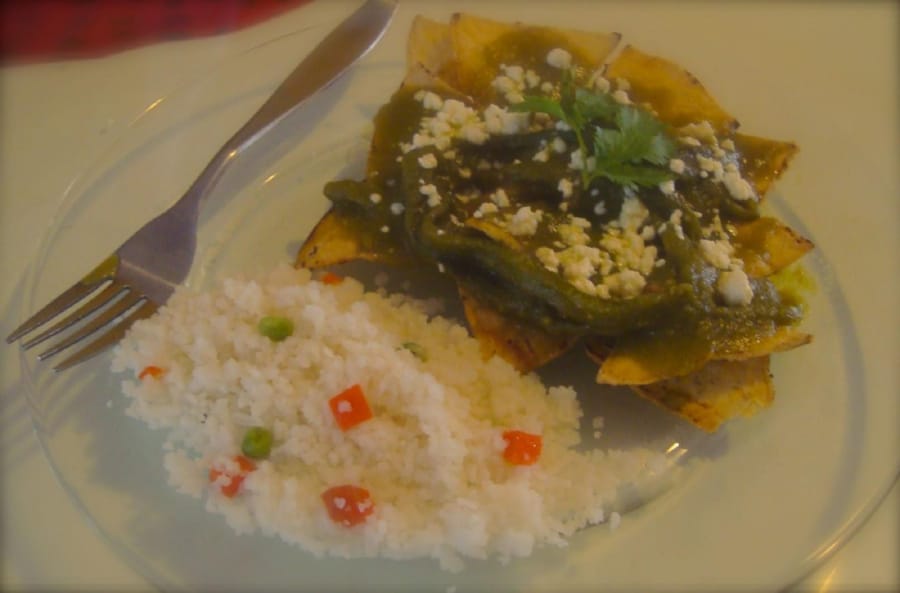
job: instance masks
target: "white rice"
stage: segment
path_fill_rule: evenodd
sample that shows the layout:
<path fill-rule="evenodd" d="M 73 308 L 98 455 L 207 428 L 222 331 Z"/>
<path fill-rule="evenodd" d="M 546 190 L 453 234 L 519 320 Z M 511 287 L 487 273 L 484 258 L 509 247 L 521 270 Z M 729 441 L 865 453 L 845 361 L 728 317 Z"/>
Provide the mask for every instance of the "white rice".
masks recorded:
<path fill-rule="evenodd" d="M 329 286 L 285 265 L 256 280 L 228 279 L 216 290 L 200 293 L 180 288 L 154 318 L 136 324 L 114 354 L 113 371 L 129 373 L 122 386 L 130 402 L 127 413 L 155 428 L 167 430 L 165 465 L 173 488 L 204 500 L 208 511 L 222 514 L 235 530 L 276 535 L 316 555 L 328 554 L 342 557 L 437 558 L 444 569 L 460 570 L 463 557 L 507 559 L 528 554 L 543 544 L 562 546 L 577 529 L 604 521 L 606 508 L 620 485 L 638 478 L 656 454 L 648 450 L 578 452 L 581 409 L 571 387 L 544 387 L 535 375 L 523 376 L 497 357 L 483 362 L 477 342 L 460 325 L 439 317 L 429 319 L 420 304 L 407 298 L 364 292 L 362 285 L 351 278 Z M 265 426 L 275 435 L 271 454 L 248 475 L 238 495 L 228 499 L 208 479 L 209 468 L 239 455 L 244 431 L 251 426 Z M 375 509 L 363 524 L 348 528 L 331 521 L 319 495 L 337 484 L 356 484 L 370 491 Z M 329 398 L 359 382 L 375 417 L 345 432 L 337 428 L 328 405 Z M 511 428 L 542 435 L 543 449 L 538 464 L 513 467 L 503 459 L 503 432 Z M 293 336 L 276 343 L 258 333 L 257 321 L 268 314 L 288 317 L 296 324 Z M 162 377 L 137 380 L 138 373 L 150 364 L 166 370 Z M 400 345 L 415 341 L 427 354 L 425 362 Z"/>

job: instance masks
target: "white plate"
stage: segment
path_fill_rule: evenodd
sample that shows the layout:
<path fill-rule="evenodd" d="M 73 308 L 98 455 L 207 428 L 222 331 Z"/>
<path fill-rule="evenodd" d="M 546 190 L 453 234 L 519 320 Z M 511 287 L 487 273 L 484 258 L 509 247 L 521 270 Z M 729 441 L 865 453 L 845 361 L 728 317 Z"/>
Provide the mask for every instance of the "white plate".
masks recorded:
<path fill-rule="evenodd" d="M 55 377 L 23 355 L 34 421 L 47 457 L 74 502 L 111 542 L 147 579 L 165 589 L 264 588 L 316 589 L 377 584 L 390 590 L 456 587 L 551 590 L 603 585 L 683 588 L 692 584 L 778 589 L 798 579 L 838 546 L 872 509 L 897 473 L 895 334 L 872 340 L 872 329 L 898 319 L 879 292 L 867 292 L 872 308 L 863 307 L 858 284 L 879 279 L 870 270 L 890 269 L 889 255 L 898 251 L 896 233 L 877 238 L 831 222 L 830 214 L 845 214 L 843 205 L 825 191 L 842 185 L 833 175 L 847 152 L 828 150 L 819 128 L 848 95 L 832 89 L 823 106 L 818 86 L 829 80 L 814 49 L 794 50 L 793 26 L 814 24 L 811 44 L 822 44 L 841 23 L 800 7 L 778 8 L 778 15 L 749 6 L 592 5 L 584 3 L 515 5 L 499 2 L 457 7 L 495 18 L 621 30 L 636 46 L 674 58 L 695 72 L 753 133 L 794 138 L 805 150 L 772 198 L 773 210 L 820 245 L 807 262 L 820 285 L 807 326 L 816 336 L 814 345 L 774 358 L 777 399 L 773 409 L 708 438 L 621 392 L 589 404 L 604 413 L 610 425 L 608 444 L 679 442 L 695 459 L 674 488 L 629 515 L 615 534 L 601 527 L 580 533 L 566 550 L 546 550 L 506 566 L 478 561 L 458 576 L 439 572 L 432 562 L 316 560 L 283 543 L 258 536 L 235 537 L 219 518 L 205 513 L 200 502 L 168 490 L 161 462 L 160 437 L 123 414 L 117 379 L 107 372 L 107 357 Z M 277 39 L 230 61 L 208 77 L 171 95 L 137 120 L 110 154 L 84 173 L 70 191 L 33 267 L 27 307 L 31 312 L 116 247 L 131 231 L 174 200 L 215 149 L 253 110 L 292 65 L 346 7 L 336 3 L 335 18 L 312 31 Z M 415 11 L 445 17 L 448 9 L 437 2 L 403 7 L 386 40 L 358 69 L 259 146 L 247 164 L 227 177 L 205 211 L 198 255 L 190 282 L 205 286 L 228 273 L 268 268 L 293 256 L 294 249 L 328 205 L 319 191 L 323 182 L 341 173 L 360 153 L 369 120 L 402 77 L 405 33 Z M 873 175 L 851 175 L 869 210 L 889 212 L 897 193 Z M 873 114 L 856 112 L 852 140 L 884 150 L 868 160 L 896 157 L 897 147 L 883 141 Z M 739 21 L 753 48 L 729 42 Z M 877 230 L 890 231 L 883 217 L 860 215 Z M 896 277 L 883 279 L 883 288 L 896 296 Z M 849 275 L 865 252 L 867 265 Z"/>

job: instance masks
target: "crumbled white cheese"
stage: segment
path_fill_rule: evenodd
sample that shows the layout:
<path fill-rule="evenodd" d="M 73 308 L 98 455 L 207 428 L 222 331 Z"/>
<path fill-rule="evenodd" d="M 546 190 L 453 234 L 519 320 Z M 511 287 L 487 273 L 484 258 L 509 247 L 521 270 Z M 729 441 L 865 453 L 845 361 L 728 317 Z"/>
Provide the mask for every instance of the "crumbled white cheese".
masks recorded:
<path fill-rule="evenodd" d="M 572 196 L 574 184 L 571 180 L 564 178 L 559 181 L 558 185 L 558 189 L 561 193 L 564 198 L 568 198 Z"/>
<path fill-rule="evenodd" d="M 537 87 L 541 82 L 541 78 L 534 70 L 528 69 L 525 74 L 525 80 L 528 87 L 530 89 Z"/>
<path fill-rule="evenodd" d="M 533 161 L 545 163 L 549 161 L 550 151 L 550 146 L 545 146 L 535 154 L 532 159 Z"/>
<path fill-rule="evenodd" d="M 639 295 L 646 285 L 646 280 L 638 271 L 627 269 L 616 273 L 611 274 L 605 277 L 603 283 L 609 290 L 611 294 L 627 298 Z"/>
<path fill-rule="evenodd" d="M 485 143 L 489 136 L 483 126 L 484 125 L 468 124 L 461 129 L 461 137 L 472 144 L 481 145 Z"/>
<path fill-rule="evenodd" d="M 676 209 L 670 216 L 668 224 L 672 226 L 676 234 L 679 239 L 684 239 L 684 234 L 683 229 L 681 223 L 683 217 L 683 213 L 680 209 Z"/>
<path fill-rule="evenodd" d="M 473 216 L 478 219 L 482 218 L 486 215 L 498 212 L 498 208 L 497 205 L 491 202 L 483 202 L 474 213 Z"/>
<path fill-rule="evenodd" d="M 566 223 L 558 225 L 557 232 L 563 244 L 567 246 L 582 245 L 586 245 L 591 239 L 582 227 L 572 224 L 564 224 Z"/>
<path fill-rule="evenodd" d="M 742 178 L 737 171 L 728 171 L 723 176 L 722 181 L 732 197 L 737 200 L 743 201 L 755 198 L 755 193 L 749 182 Z"/>
<path fill-rule="evenodd" d="M 677 174 L 683 174 L 685 170 L 685 164 L 683 160 L 674 158 L 669 161 L 669 169 L 673 172 Z"/>
<path fill-rule="evenodd" d="M 547 64 L 558 69 L 566 69 L 572 66 L 572 57 L 569 52 L 561 48 L 553 48 L 548 54 L 546 58 Z"/>
<path fill-rule="evenodd" d="M 567 146 L 564 140 L 559 137 L 555 137 L 551 143 L 551 147 L 553 151 L 559 154 L 566 152 Z"/>
<path fill-rule="evenodd" d="M 499 207 L 509 207 L 510 203 L 509 197 L 503 188 L 500 188 L 490 195 L 490 200 Z"/>
<path fill-rule="evenodd" d="M 722 141 L 721 140 L 720 144 L 723 149 L 730 151 L 735 151 L 735 145 L 732 139 L 726 139 Z"/>
<path fill-rule="evenodd" d="M 720 273 L 716 286 L 718 291 L 727 305 L 734 306 L 747 305 L 752 301 L 753 291 L 747 275 L 742 269 L 732 269 Z"/>
<path fill-rule="evenodd" d="M 513 236 L 531 236 L 535 234 L 543 215 L 542 210 L 533 210 L 528 206 L 523 206 L 518 209 L 516 213 L 511 216 L 507 223 L 506 228 Z"/>
<path fill-rule="evenodd" d="M 431 184 L 424 184 L 419 189 L 420 193 L 428 197 L 427 203 L 429 207 L 434 207 L 440 204 L 442 199 L 435 185 Z"/>
<path fill-rule="evenodd" d="M 558 255 L 564 277 L 571 282 L 588 281 L 597 272 L 597 268 L 603 256 L 603 254 L 600 249 L 586 245 L 577 245 L 560 252 Z M 580 290 L 587 291 L 592 291 L 585 282 L 580 285 L 576 284 Z"/>
<path fill-rule="evenodd" d="M 545 246 L 541 246 L 534 252 L 539 261 L 543 264 L 545 268 L 553 272 L 558 270 L 560 263 L 559 259 L 555 251 Z"/>
<path fill-rule="evenodd" d="M 602 93 L 608 93 L 611 87 L 609 80 L 603 77 L 598 75 L 593 81 L 593 85 L 596 90 Z"/>
<path fill-rule="evenodd" d="M 377 193 L 371 193 L 369 197 L 369 199 L 373 204 L 377 204 L 381 202 L 382 198 L 381 194 Z"/>
<path fill-rule="evenodd" d="M 581 149 L 580 148 L 573 151 L 570 155 L 570 160 L 568 166 L 571 169 L 580 171 L 584 169 L 584 161 Z"/>
<path fill-rule="evenodd" d="M 432 169 L 436 167 L 438 163 L 436 156 L 432 153 L 428 153 L 421 156 L 417 159 L 420 166 L 425 169 Z"/>
<path fill-rule="evenodd" d="M 528 130 L 529 124 L 529 115 L 526 113 L 511 113 L 506 109 L 491 103 L 484 111 L 484 118 L 486 131 L 490 134 L 499 135 L 513 135 L 522 133 Z"/>
<path fill-rule="evenodd" d="M 580 217 L 574 216 L 570 216 L 570 224 L 583 229 L 589 229 L 592 227 L 592 223 L 587 219 Z"/>
<path fill-rule="evenodd" d="M 601 200 L 596 203 L 593 209 L 594 215 L 601 216 L 606 213 L 606 209 L 605 202 Z"/>
<path fill-rule="evenodd" d="M 659 189 L 663 194 L 670 195 L 675 193 L 675 184 L 674 180 L 668 180 L 659 184 Z"/>
<path fill-rule="evenodd" d="M 679 129 L 680 133 L 686 136 L 695 138 L 699 141 L 713 146 L 717 146 L 718 142 L 715 135 L 715 131 L 709 121 L 704 120 L 700 122 L 688 124 Z"/>
<path fill-rule="evenodd" d="M 391 203 L 390 209 L 393 214 L 398 215 L 402 214 L 405 209 L 405 205 L 399 202 Z"/>
<path fill-rule="evenodd" d="M 699 243 L 700 250 L 702 255 L 707 262 L 719 269 L 726 270 L 730 268 L 731 264 L 731 256 L 733 252 L 733 248 L 729 242 L 725 240 L 717 240 L 701 239 Z"/>
<path fill-rule="evenodd" d="M 622 229 L 636 231 L 644 222 L 649 215 L 649 211 L 643 204 L 639 198 L 635 196 L 628 196 L 623 201 L 619 218 L 619 224 Z"/>
<path fill-rule="evenodd" d="M 522 66 L 515 65 L 511 66 L 507 66 L 503 69 L 508 77 L 517 83 L 521 83 L 524 82 L 524 78 L 525 72 Z"/>
<path fill-rule="evenodd" d="M 621 89 L 614 91 L 611 95 L 614 101 L 623 105 L 631 105 L 631 100 L 627 92 Z"/>
<path fill-rule="evenodd" d="M 724 169 L 722 162 L 718 160 L 701 155 L 697 155 L 697 161 L 701 171 L 705 171 L 711 174 L 714 180 L 718 181 L 722 180 Z"/>

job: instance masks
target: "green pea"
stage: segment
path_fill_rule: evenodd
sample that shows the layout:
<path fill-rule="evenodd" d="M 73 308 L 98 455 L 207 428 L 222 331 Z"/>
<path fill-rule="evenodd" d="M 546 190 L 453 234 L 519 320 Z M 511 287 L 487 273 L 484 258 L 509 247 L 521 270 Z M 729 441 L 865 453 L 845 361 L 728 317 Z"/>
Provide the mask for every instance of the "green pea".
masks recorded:
<path fill-rule="evenodd" d="M 248 457 L 256 459 L 264 458 L 268 456 L 272 447 L 273 435 L 269 430 L 263 427 L 252 427 L 246 432 L 242 441 L 241 450 Z"/>
<path fill-rule="evenodd" d="M 414 342 L 404 342 L 402 345 L 403 348 L 409 350 L 412 354 L 423 362 L 427 360 L 427 354 L 425 348 L 419 344 Z"/>
<path fill-rule="evenodd" d="M 293 334 L 294 328 L 293 322 L 288 318 L 277 316 L 267 316 L 259 320 L 258 327 L 258 331 L 263 335 L 276 342 L 282 341 Z"/>

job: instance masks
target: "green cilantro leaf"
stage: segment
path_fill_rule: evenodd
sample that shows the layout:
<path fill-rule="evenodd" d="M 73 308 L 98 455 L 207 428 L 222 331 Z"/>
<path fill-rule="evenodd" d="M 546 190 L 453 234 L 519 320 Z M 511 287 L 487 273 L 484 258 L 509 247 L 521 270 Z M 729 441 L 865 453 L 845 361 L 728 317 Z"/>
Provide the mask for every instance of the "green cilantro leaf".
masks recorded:
<path fill-rule="evenodd" d="M 582 155 L 593 156 L 594 167 L 582 169 L 582 183 L 586 189 L 596 178 L 603 177 L 623 186 L 655 186 L 673 177 L 665 166 L 675 151 L 675 145 L 666 133 L 664 125 L 651 114 L 634 106 L 620 104 L 607 94 L 593 92 L 577 86 L 572 71 L 565 70 L 561 79 L 559 99 L 543 96 L 528 96 L 521 102 L 510 107 L 513 112 L 542 112 L 566 123 L 574 132 Z M 588 139 L 593 140 L 589 148 Z"/>
<path fill-rule="evenodd" d="M 593 93 L 583 88 L 578 88 L 575 95 L 576 99 L 575 104 L 577 108 L 586 121 L 597 120 L 605 122 L 610 122 L 614 121 L 618 105 L 609 95 Z"/>

